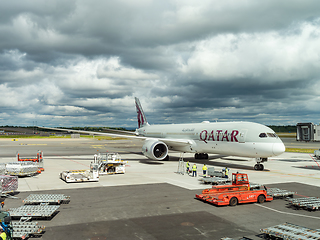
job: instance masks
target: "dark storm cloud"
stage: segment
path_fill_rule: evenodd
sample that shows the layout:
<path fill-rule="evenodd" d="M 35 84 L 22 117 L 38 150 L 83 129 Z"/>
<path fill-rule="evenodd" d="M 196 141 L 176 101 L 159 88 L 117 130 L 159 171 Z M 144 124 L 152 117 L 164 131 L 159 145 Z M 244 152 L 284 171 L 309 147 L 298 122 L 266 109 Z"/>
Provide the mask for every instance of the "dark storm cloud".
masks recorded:
<path fill-rule="evenodd" d="M 303 115 L 316 122 L 319 117 L 320 73 L 319 39 L 320 35 L 320 3 L 316 1 L 269 1 L 263 2 L 230 0 L 222 1 L 157 1 L 145 0 L 97 1 L 91 2 L 82 0 L 66 1 L 32 1 L 4 2 L 0 10 L 0 102 L 1 106 L 0 121 L 4 125 L 29 125 L 36 119 L 40 125 L 60 126 L 81 125 L 136 126 L 133 96 L 139 96 L 150 123 L 187 122 L 197 122 L 205 120 L 247 120 L 270 124 L 292 124 L 304 120 Z"/>

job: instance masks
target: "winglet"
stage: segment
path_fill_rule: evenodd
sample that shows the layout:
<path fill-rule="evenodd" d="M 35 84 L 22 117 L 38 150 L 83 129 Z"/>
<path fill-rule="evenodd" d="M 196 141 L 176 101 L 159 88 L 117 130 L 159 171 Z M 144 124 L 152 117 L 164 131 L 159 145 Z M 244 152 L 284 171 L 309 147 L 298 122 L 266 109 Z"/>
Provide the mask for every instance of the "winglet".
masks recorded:
<path fill-rule="evenodd" d="M 147 121 L 144 113 L 140 103 L 139 99 L 135 97 L 135 101 L 137 113 L 138 123 L 138 127 L 140 128 L 146 125 L 149 125 Z"/>

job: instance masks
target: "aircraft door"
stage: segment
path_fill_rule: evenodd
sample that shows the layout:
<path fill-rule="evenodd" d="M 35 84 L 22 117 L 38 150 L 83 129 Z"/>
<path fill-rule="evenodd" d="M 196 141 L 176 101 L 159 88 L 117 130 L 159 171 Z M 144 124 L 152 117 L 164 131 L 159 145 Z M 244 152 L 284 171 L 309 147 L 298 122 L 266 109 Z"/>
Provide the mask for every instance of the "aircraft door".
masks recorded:
<path fill-rule="evenodd" d="M 243 129 L 240 131 L 239 138 L 239 143 L 245 143 L 245 141 L 248 129 Z"/>

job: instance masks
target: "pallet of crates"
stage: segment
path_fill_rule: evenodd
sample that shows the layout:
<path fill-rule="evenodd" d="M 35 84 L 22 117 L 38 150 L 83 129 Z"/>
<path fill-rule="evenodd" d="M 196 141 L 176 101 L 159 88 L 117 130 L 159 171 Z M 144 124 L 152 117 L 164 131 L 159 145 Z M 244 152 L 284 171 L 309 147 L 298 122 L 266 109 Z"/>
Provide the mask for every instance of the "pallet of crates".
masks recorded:
<path fill-rule="evenodd" d="M 11 193 L 15 192 L 18 188 L 18 177 L 16 176 L 4 175 L 0 175 L 0 179 L 1 195 L 4 196 L 8 196 L 9 193 Z"/>

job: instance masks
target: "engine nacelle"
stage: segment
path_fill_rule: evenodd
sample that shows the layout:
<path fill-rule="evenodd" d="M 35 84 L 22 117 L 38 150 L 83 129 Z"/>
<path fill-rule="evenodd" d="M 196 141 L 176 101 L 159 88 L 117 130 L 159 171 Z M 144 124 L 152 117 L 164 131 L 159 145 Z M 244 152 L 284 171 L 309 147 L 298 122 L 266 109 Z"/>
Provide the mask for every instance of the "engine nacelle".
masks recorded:
<path fill-rule="evenodd" d="M 146 140 L 142 148 L 142 153 L 148 158 L 154 160 L 163 160 L 167 157 L 168 153 L 168 148 L 166 144 L 160 141 L 150 140 Z"/>

